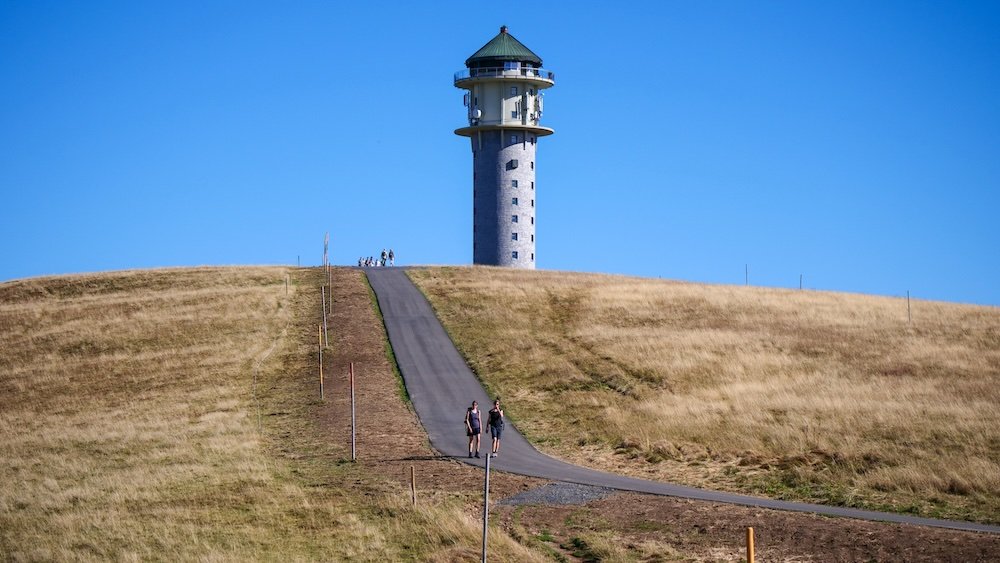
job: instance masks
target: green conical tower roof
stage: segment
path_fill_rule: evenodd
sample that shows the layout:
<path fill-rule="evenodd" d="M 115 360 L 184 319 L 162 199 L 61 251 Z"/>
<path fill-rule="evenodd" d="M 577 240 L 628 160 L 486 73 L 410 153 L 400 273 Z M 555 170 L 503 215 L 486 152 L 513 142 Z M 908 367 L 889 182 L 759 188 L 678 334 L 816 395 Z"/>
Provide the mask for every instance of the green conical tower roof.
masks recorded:
<path fill-rule="evenodd" d="M 540 67 L 543 61 L 537 55 L 508 33 L 506 25 L 500 28 L 500 33 L 467 59 L 465 63 L 468 68 L 494 66 L 501 66 L 504 61 L 516 61 L 524 63 L 531 63 Z"/>

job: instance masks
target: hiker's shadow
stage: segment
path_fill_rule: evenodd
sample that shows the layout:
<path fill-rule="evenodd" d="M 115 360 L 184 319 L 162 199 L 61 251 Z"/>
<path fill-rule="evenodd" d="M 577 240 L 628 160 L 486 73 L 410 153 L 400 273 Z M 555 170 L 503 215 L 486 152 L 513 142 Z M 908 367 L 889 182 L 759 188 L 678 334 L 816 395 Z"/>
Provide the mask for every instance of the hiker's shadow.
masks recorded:
<path fill-rule="evenodd" d="M 397 458 L 386 458 L 379 461 L 385 462 L 394 462 L 417 461 L 435 461 L 458 460 L 465 460 L 467 456 L 451 455 L 419 455 Z"/>

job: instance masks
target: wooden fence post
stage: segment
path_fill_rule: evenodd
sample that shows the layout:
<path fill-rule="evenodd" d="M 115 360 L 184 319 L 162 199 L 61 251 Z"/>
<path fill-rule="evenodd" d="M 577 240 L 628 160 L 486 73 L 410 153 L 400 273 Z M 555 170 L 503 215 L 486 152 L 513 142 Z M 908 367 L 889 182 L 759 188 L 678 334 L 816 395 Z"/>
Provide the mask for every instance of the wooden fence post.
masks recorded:
<path fill-rule="evenodd" d="M 754 531 L 752 527 L 748 527 L 746 534 L 746 549 L 747 563 L 754 563 L 755 558 L 754 535 Z"/>
<path fill-rule="evenodd" d="M 322 325 L 319 325 L 319 344 L 318 348 L 319 354 L 319 376 L 320 390 L 321 400 L 325 399 L 324 398 L 324 388 L 323 365 L 323 329 Z"/>
<path fill-rule="evenodd" d="M 325 338 L 325 342 L 327 347 L 329 346 L 328 334 L 328 330 L 326 302 L 326 290 L 325 286 L 321 288 L 321 294 L 323 313 L 323 334 Z"/>
<path fill-rule="evenodd" d="M 416 499 L 415 476 L 415 469 L 412 464 L 410 468 L 411 493 L 411 497 L 412 505 L 415 506 L 416 504 Z"/>
<path fill-rule="evenodd" d="M 355 405 L 355 385 L 354 366 L 352 361 L 350 364 L 350 383 L 351 405 L 351 450 L 352 462 L 356 461 L 356 428 Z"/>

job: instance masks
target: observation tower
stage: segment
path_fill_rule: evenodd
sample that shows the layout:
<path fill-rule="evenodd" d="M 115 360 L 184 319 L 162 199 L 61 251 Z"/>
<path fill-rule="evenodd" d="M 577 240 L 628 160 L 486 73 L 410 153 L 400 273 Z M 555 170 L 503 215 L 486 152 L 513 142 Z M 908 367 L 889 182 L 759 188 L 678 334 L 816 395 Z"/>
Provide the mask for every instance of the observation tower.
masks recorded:
<path fill-rule="evenodd" d="M 467 109 L 468 126 L 456 129 L 455 134 L 470 138 L 473 158 L 473 264 L 535 269 L 536 199 L 535 171 L 537 138 L 553 134 L 555 130 L 540 125 L 543 108 L 543 90 L 554 85 L 554 73 L 541 68 L 543 60 L 508 33 L 507 26 L 501 26 L 500 33 L 465 61 L 466 69 L 455 73 L 454 86 L 465 90 L 464 103 Z"/>

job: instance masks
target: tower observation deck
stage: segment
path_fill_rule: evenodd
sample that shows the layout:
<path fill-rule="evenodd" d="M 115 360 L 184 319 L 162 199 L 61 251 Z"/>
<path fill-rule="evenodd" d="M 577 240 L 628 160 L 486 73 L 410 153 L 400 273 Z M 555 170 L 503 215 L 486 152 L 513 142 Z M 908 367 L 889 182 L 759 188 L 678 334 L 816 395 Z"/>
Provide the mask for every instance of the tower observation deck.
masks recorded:
<path fill-rule="evenodd" d="M 537 139 L 554 133 L 553 129 L 540 125 L 543 107 L 543 90 L 555 85 L 554 73 L 542 68 L 541 59 L 511 35 L 503 25 L 499 34 L 465 61 L 466 69 L 455 73 L 454 86 L 468 91 L 464 95 L 468 125 L 455 130 L 455 134 L 470 138 L 473 158 L 473 263 L 535 269 L 536 195 L 535 176 Z"/>

